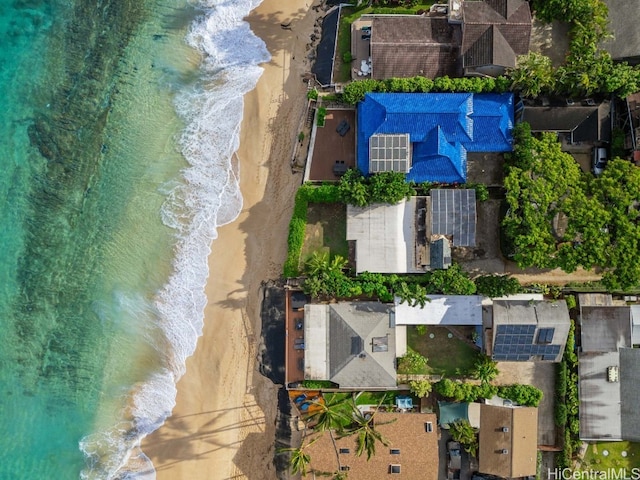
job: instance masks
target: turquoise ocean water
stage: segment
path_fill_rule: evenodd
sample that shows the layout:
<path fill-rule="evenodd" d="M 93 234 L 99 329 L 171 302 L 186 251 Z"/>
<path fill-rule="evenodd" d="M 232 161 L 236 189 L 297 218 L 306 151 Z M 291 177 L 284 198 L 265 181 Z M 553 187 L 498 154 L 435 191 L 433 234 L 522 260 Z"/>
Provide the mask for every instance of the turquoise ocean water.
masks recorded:
<path fill-rule="evenodd" d="M 242 95 L 253 88 L 262 70 L 256 65 L 270 58 L 263 44 L 241 19 L 260 2 L 251 0 L 210 0 L 204 4 L 186 0 L 8 0 L 0 4 L 0 240 L 0 332 L 0 479 L 134 478 L 136 471 L 153 468 L 136 448 L 141 437 L 157 428 L 170 412 L 175 400 L 175 385 L 201 331 L 206 276 L 209 247 L 218 226 L 234 219 L 242 205 L 236 182 L 242 161 L 234 158 L 242 113 Z"/>

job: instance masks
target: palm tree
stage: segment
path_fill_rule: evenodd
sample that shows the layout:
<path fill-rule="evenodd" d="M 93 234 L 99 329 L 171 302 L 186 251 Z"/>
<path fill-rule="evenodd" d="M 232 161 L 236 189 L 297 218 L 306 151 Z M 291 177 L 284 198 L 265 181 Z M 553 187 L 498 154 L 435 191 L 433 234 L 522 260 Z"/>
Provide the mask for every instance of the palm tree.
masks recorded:
<path fill-rule="evenodd" d="M 377 407 L 372 413 L 364 414 L 356 407 L 355 399 L 352 399 L 352 405 L 354 425 L 348 434 L 357 434 L 357 444 L 356 455 L 360 456 L 366 451 L 368 460 L 375 454 L 376 446 L 378 442 L 385 446 L 389 446 L 389 441 L 375 428 L 374 421 L 375 415 L 387 396 L 383 395 Z"/>
<path fill-rule="evenodd" d="M 318 411 L 309 415 L 307 419 L 309 423 L 315 422 L 314 430 L 319 431 L 335 430 L 340 433 L 344 430 L 344 425 L 348 423 L 350 419 L 345 411 L 348 406 L 345 399 L 334 396 L 329 403 L 325 402 L 312 401 L 311 403 L 320 407 Z"/>
<path fill-rule="evenodd" d="M 398 283 L 395 287 L 394 295 L 399 298 L 401 304 L 406 302 L 411 306 L 413 298 L 413 293 L 406 282 L 403 281 Z"/>
<path fill-rule="evenodd" d="M 291 450 L 290 465 L 291 471 L 294 475 L 299 473 L 303 476 L 306 476 L 308 467 L 311 459 L 309 454 L 305 453 L 302 447 Z"/>
<path fill-rule="evenodd" d="M 280 448 L 277 453 L 281 454 L 286 453 L 290 453 L 289 462 L 289 467 L 293 475 L 300 474 L 306 476 L 311 459 L 310 455 L 304 451 L 305 449 L 317 441 L 321 437 L 317 436 L 306 444 L 304 444 L 306 434 L 303 438 L 301 446 L 294 448 Z"/>
<path fill-rule="evenodd" d="M 343 270 L 347 268 L 348 264 L 348 260 L 340 255 L 335 255 L 329 263 L 328 268 L 329 272 L 334 273 L 342 273 Z"/>
<path fill-rule="evenodd" d="M 314 251 L 311 255 L 306 262 L 305 269 L 306 273 L 310 275 L 317 276 L 321 275 L 328 270 L 329 262 L 329 253 L 325 251 Z"/>
<path fill-rule="evenodd" d="M 413 307 L 420 306 L 421 309 L 425 307 L 426 303 L 431 301 L 427 296 L 427 289 L 419 284 L 415 284 L 414 289 Z"/>
<path fill-rule="evenodd" d="M 498 376 L 499 372 L 497 367 L 497 363 L 487 356 L 483 355 L 478 357 L 473 368 L 473 372 L 472 373 L 473 377 L 481 381 L 482 384 L 488 384 Z"/>
<path fill-rule="evenodd" d="M 460 443 L 471 456 L 475 457 L 478 449 L 478 440 L 476 435 L 476 431 L 470 424 L 468 420 L 462 419 L 458 419 L 450 424 L 450 432 L 454 440 Z"/>

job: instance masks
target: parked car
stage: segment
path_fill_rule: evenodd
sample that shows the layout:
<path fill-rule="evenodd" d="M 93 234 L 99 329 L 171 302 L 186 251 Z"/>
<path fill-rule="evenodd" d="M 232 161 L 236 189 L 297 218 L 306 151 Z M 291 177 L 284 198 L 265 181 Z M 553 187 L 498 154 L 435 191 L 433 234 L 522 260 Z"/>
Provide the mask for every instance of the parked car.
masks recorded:
<path fill-rule="evenodd" d="M 447 474 L 447 478 L 450 480 L 460 479 L 461 459 L 461 447 L 459 442 L 449 441 L 447 444 L 447 453 L 448 457 Z"/>
<path fill-rule="evenodd" d="M 606 148 L 601 147 L 597 147 L 593 149 L 592 158 L 592 169 L 593 173 L 597 176 L 602 174 L 608 160 Z"/>

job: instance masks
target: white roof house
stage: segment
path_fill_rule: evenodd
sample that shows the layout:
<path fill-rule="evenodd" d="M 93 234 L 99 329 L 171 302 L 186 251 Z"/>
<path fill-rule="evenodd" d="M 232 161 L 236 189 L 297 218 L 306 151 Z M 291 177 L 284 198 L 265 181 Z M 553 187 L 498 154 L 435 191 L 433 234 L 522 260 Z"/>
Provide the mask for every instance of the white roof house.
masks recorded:
<path fill-rule="evenodd" d="M 357 273 L 365 272 L 388 273 L 417 273 L 425 271 L 416 267 L 415 254 L 415 240 L 416 236 L 414 216 L 415 208 L 415 196 L 394 205 L 384 204 L 375 204 L 364 207 L 347 206 L 347 240 L 356 241 L 356 267 Z"/>
<path fill-rule="evenodd" d="M 482 296 L 474 295 L 427 295 L 428 301 L 423 309 L 419 306 L 413 307 L 405 303 L 400 303 L 398 298 L 395 299 L 395 325 L 482 325 Z"/>

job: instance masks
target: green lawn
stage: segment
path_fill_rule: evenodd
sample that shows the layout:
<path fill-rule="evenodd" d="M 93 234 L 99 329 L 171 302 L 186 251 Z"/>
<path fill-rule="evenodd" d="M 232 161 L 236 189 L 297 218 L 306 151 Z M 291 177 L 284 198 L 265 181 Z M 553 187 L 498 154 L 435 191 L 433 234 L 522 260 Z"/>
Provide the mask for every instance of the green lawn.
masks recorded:
<path fill-rule="evenodd" d="M 433 0 L 424 0 L 414 7 L 401 8 L 377 7 L 370 7 L 365 3 L 359 7 L 348 7 L 342 8 L 338 29 L 337 49 L 336 56 L 339 60 L 340 68 L 339 78 L 334 79 L 338 82 L 346 82 L 350 81 L 350 64 L 342 62 L 343 55 L 351 50 L 351 26 L 354 21 L 364 14 L 414 14 L 420 10 L 426 10 L 436 2 Z"/>
<path fill-rule="evenodd" d="M 305 262 L 308 257 L 315 251 L 328 251 L 332 257 L 338 255 L 348 259 L 348 245 L 346 239 L 346 206 L 343 204 L 332 203 L 328 204 L 314 203 L 310 203 L 308 207 L 307 220 L 305 231 L 305 240 L 302 248 L 301 257 L 301 262 Z"/>
<path fill-rule="evenodd" d="M 383 392 L 367 392 L 366 391 L 357 393 L 356 405 L 377 405 L 384 396 L 384 401 L 383 405 L 395 405 L 395 398 L 399 393 L 395 391 Z M 349 401 L 352 395 L 351 393 L 324 393 L 324 397 L 327 404 L 331 404 L 334 402 Z"/>
<path fill-rule="evenodd" d="M 581 470 L 597 470 L 601 471 L 610 468 L 627 468 L 629 474 L 631 469 L 640 465 L 640 443 L 634 443 L 626 441 L 620 442 L 601 442 L 589 444 L 584 458 L 581 465 Z M 608 452 L 608 455 L 603 455 L 604 450 Z M 621 453 L 626 452 L 626 457 Z"/>
<path fill-rule="evenodd" d="M 428 358 L 429 373 L 436 374 L 441 374 L 449 377 L 454 376 L 466 375 L 472 368 L 480 352 L 475 348 L 454 336 L 449 339 L 449 330 L 444 327 L 427 326 L 425 334 L 420 334 L 415 327 L 407 327 L 407 343 L 411 348 Z"/>

